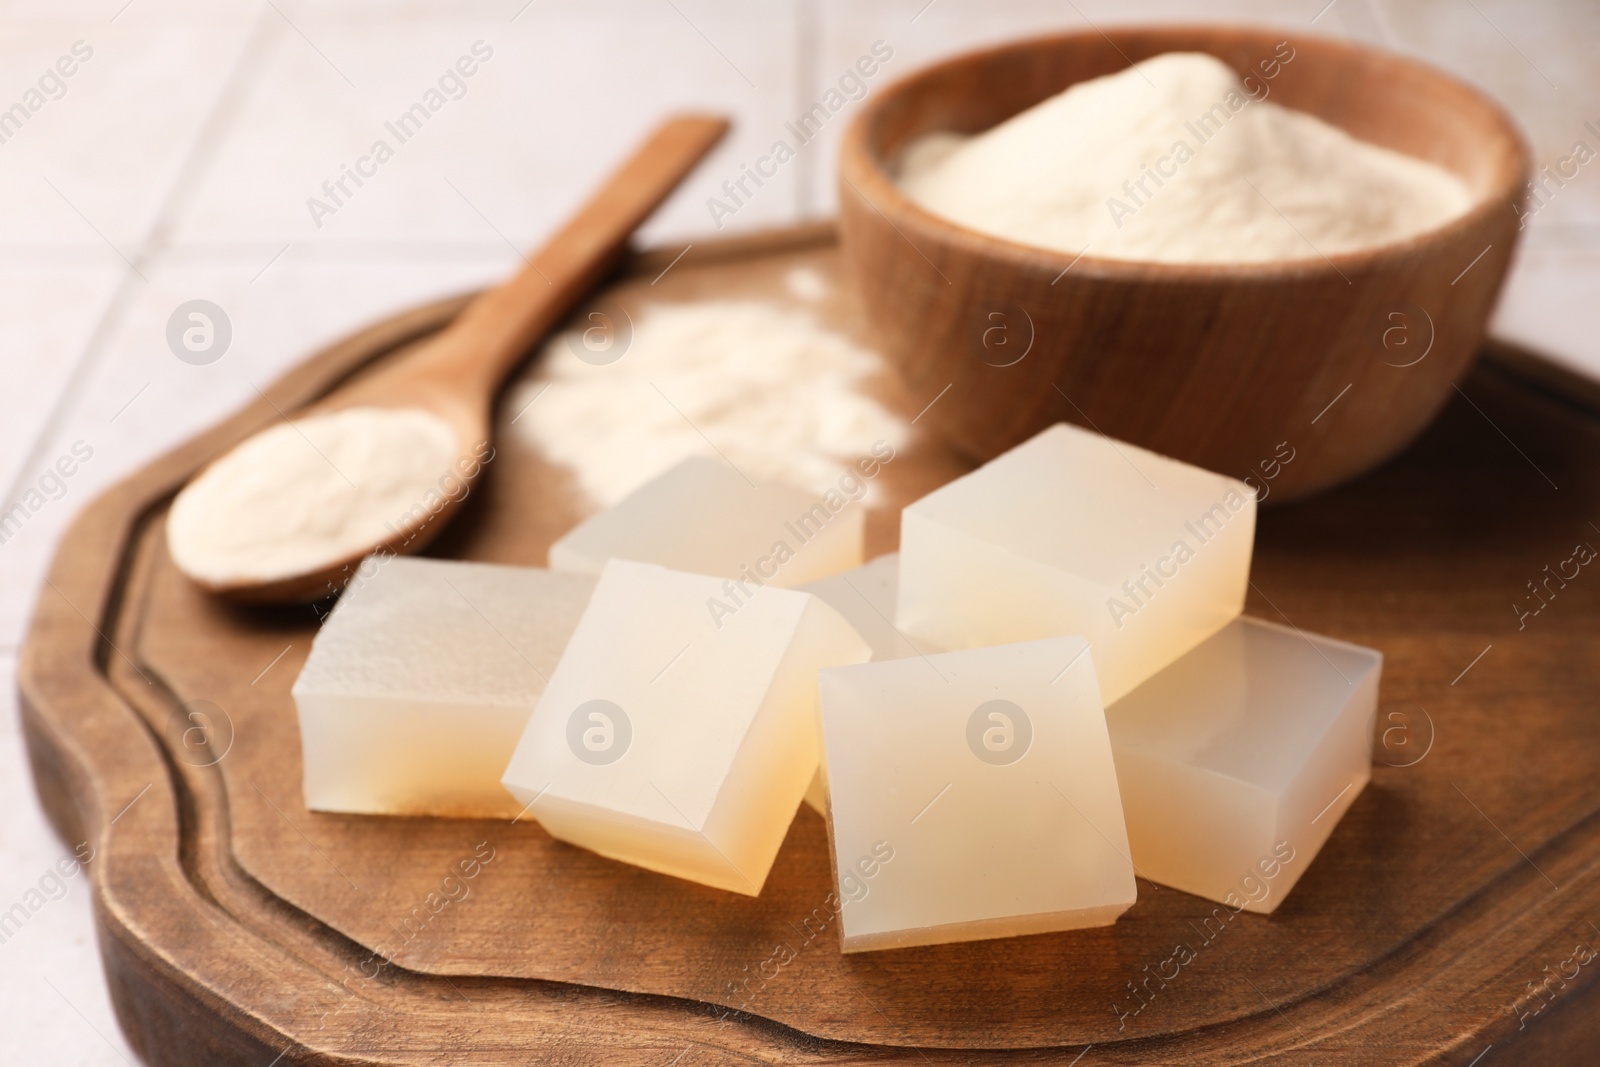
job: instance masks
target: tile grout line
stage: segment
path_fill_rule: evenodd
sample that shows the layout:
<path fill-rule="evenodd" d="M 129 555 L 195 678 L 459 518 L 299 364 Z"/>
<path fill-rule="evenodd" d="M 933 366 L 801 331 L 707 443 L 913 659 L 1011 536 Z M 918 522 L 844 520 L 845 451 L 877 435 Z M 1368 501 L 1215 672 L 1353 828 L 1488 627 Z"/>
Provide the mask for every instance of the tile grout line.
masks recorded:
<path fill-rule="evenodd" d="M 184 156 L 177 173 L 160 200 L 159 207 L 132 260 L 132 266 L 149 265 L 161 254 L 188 194 L 206 172 L 212 155 L 230 124 L 245 91 L 252 86 L 279 31 L 263 11 L 250 27 L 236 60 Z M 26 453 L 0 503 L 13 501 L 40 461 L 68 414 L 82 396 L 113 334 L 137 295 L 137 276 L 131 273 L 121 280 L 103 309 L 47 416 Z"/>

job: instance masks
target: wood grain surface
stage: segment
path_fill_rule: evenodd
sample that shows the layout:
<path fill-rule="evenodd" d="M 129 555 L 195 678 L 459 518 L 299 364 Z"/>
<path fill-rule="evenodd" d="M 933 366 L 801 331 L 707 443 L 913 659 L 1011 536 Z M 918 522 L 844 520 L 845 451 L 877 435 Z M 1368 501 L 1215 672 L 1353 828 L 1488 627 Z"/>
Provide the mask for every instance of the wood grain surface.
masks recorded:
<path fill-rule="evenodd" d="M 1555 370 L 1522 356 L 1483 362 L 1424 436 L 1400 458 L 1334 494 L 1262 513 L 1248 611 L 1381 649 L 1386 656 L 1375 775 L 1291 896 L 1272 916 L 1237 914 L 1207 938 L 1208 902 L 1140 880 L 1138 902 L 1113 928 L 843 957 L 836 948 L 823 822 L 802 808 L 760 898 L 738 897 L 626 867 L 556 842 L 528 822 L 375 818 L 307 813 L 300 798 L 298 733 L 289 689 L 316 629 L 315 609 L 231 606 L 203 596 L 173 569 L 162 544 L 163 509 L 188 474 L 231 443 L 442 325 L 460 300 L 401 314 L 317 355 L 275 385 L 265 400 L 157 462 L 90 506 L 64 540 L 39 603 L 18 676 L 38 791 L 65 840 L 90 842 L 97 919 L 116 1008 L 133 1044 L 154 1063 L 680 1063 L 1445 1064 L 1554 1063 L 1588 1063 L 1600 1026 L 1592 963 L 1574 962 L 1576 946 L 1600 950 L 1600 738 L 1599 579 L 1587 568 L 1547 593 L 1540 613 L 1528 588 L 1600 535 L 1600 413 Z M 587 508 L 569 476 L 502 432 L 485 484 L 431 554 L 530 564 Z M 798 265 L 834 278 L 839 260 L 828 228 L 695 247 L 659 279 L 679 248 L 640 257 L 604 296 L 635 314 L 648 303 L 750 295 L 785 300 L 784 275 Z M 897 506 L 965 469 L 926 440 L 891 463 L 868 531 L 874 553 L 893 547 Z M 861 313 L 836 294 L 816 310 L 839 329 L 862 334 Z M 910 418 L 930 400 L 882 381 L 882 396 Z M 1181 942 L 1196 954 L 1174 977 L 1144 984 Z M 221 725 L 195 745 L 188 714 L 198 700 Z"/>

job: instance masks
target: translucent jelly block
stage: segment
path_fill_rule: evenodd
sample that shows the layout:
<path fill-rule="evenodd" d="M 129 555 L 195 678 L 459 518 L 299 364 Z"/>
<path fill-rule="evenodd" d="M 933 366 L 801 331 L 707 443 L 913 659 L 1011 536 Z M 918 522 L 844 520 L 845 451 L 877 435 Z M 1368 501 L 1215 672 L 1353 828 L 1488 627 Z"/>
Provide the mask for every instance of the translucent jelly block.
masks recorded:
<path fill-rule="evenodd" d="M 293 690 L 301 727 L 304 801 L 311 810 L 382 814 L 457 816 L 514 816 L 521 807 L 500 783 L 501 774 L 586 605 L 595 583 L 592 578 L 537 569 L 411 558 L 373 558 L 366 562 L 318 633 Z"/>
<path fill-rule="evenodd" d="M 853 570 L 825 578 L 802 587 L 802 591 L 814 594 L 836 609 L 869 644 L 874 661 L 922 655 L 938 650 L 924 642 L 914 642 L 895 627 L 894 621 L 899 561 L 898 553 L 889 553 Z M 817 775 L 805 796 L 805 802 L 820 814 L 826 814 L 827 772 L 825 761 L 819 764 Z"/>
<path fill-rule="evenodd" d="M 1252 489 L 1240 482 L 1065 424 L 1059 424 L 903 509 L 897 625 L 914 638 L 951 650 L 1070 634 L 1088 638 L 1106 703 L 1112 702 L 1232 620 L 1242 610 L 1251 556 L 1256 504 Z"/>
<path fill-rule="evenodd" d="M 821 497 L 785 485 L 748 480 L 724 461 L 690 457 L 607 509 L 585 520 L 552 545 L 548 553 L 552 569 L 597 575 L 607 560 L 615 558 L 654 563 L 678 570 L 730 579 L 750 587 L 765 583 L 791 589 L 861 563 L 865 506 L 835 490 Z"/>
<path fill-rule="evenodd" d="M 1343 814 L 1369 779 L 1372 736 L 1382 658 L 1375 650 L 1240 617 L 1106 710 L 1134 863 L 1139 874 L 1162 884 L 1259 913 L 1273 912 L 1302 875 Z"/>
<path fill-rule="evenodd" d="M 553 836 L 618 860 L 734 892 L 757 895 L 818 764 L 816 677 L 820 667 L 866 661 L 871 649 L 832 608 L 809 594 L 769 587 L 756 588 L 730 613 L 708 607 L 725 596 L 722 580 L 618 559 L 606 565 L 589 604 L 505 771 L 504 783 Z"/>
<path fill-rule="evenodd" d="M 874 660 L 904 658 L 938 650 L 934 646 L 914 640 L 895 626 L 895 619 L 899 569 L 899 553 L 890 553 L 876 558 L 860 567 L 807 584 L 801 589 L 819 597 L 836 609 L 869 644 Z"/>
<path fill-rule="evenodd" d="M 1091 657 L 1080 638 L 1058 638 L 823 670 L 818 678 L 830 784 L 830 829 L 841 912 L 842 949 L 848 952 L 1009 936 L 1111 924 L 1136 898 L 1116 774 Z"/>

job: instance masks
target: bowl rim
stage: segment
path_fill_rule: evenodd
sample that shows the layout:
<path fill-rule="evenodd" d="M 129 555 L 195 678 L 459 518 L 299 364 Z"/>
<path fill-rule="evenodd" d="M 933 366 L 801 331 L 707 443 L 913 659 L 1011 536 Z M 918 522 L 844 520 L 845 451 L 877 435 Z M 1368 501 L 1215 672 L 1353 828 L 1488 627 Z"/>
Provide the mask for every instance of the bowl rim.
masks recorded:
<path fill-rule="evenodd" d="M 1525 134 L 1504 106 L 1471 83 L 1414 57 L 1333 35 L 1299 33 L 1263 24 L 1185 22 L 1130 24 L 1030 35 L 949 56 L 904 74 L 867 100 L 846 131 L 840 149 L 839 179 L 841 203 L 847 187 L 905 238 L 930 265 L 938 266 L 902 231 L 902 222 L 971 254 L 1022 262 L 1037 268 L 1058 269 L 1057 282 L 1070 272 L 1105 279 L 1187 282 L 1326 276 L 1351 281 L 1346 272 L 1360 273 L 1378 264 L 1454 240 L 1487 224 L 1491 214 L 1526 202 L 1524 186 L 1531 172 L 1533 156 Z M 1119 41 L 1155 35 L 1176 38 L 1170 51 L 1183 50 L 1182 38 L 1192 39 L 1195 51 L 1207 52 L 1206 44 L 1221 36 L 1280 41 L 1321 51 L 1373 57 L 1449 86 L 1473 99 L 1500 130 L 1512 151 L 1511 164 L 1466 210 L 1433 226 L 1398 239 L 1329 255 L 1319 252 L 1302 258 L 1249 261 L 1172 262 L 1091 255 L 1028 244 L 973 228 L 930 211 L 903 193 L 868 139 L 875 120 L 883 109 L 924 81 L 977 62 L 1069 41 L 1100 38 L 1122 53 Z"/>

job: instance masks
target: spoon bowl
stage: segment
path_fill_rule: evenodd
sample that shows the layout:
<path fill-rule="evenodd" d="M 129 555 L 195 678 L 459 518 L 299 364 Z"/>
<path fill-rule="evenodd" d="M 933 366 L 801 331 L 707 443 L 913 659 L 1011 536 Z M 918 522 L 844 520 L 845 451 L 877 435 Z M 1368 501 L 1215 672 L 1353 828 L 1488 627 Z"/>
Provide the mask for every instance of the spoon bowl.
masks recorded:
<path fill-rule="evenodd" d="M 418 342 L 370 375 L 362 376 L 297 415 L 292 422 L 364 408 L 425 412 L 446 424 L 455 437 L 455 459 L 396 521 L 385 524 L 387 536 L 291 573 L 222 579 L 185 568 L 180 551 L 172 553 L 181 570 L 208 592 L 239 603 L 280 603 L 312 601 L 341 590 L 369 554 L 411 554 L 429 543 L 459 511 L 492 454 L 490 422 L 493 400 L 504 377 L 522 361 L 531 345 L 563 319 L 579 300 L 613 269 L 626 250 L 627 239 L 728 131 L 726 119 L 688 114 L 668 120 L 601 187 L 586 205 L 506 282 L 475 297 L 444 330 Z M 252 437 L 202 471 L 180 494 L 173 510 L 201 479 L 256 438 Z M 169 521 L 168 544 L 173 547 L 173 527 Z M 347 478 L 353 494 L 361 491 Z"/>

